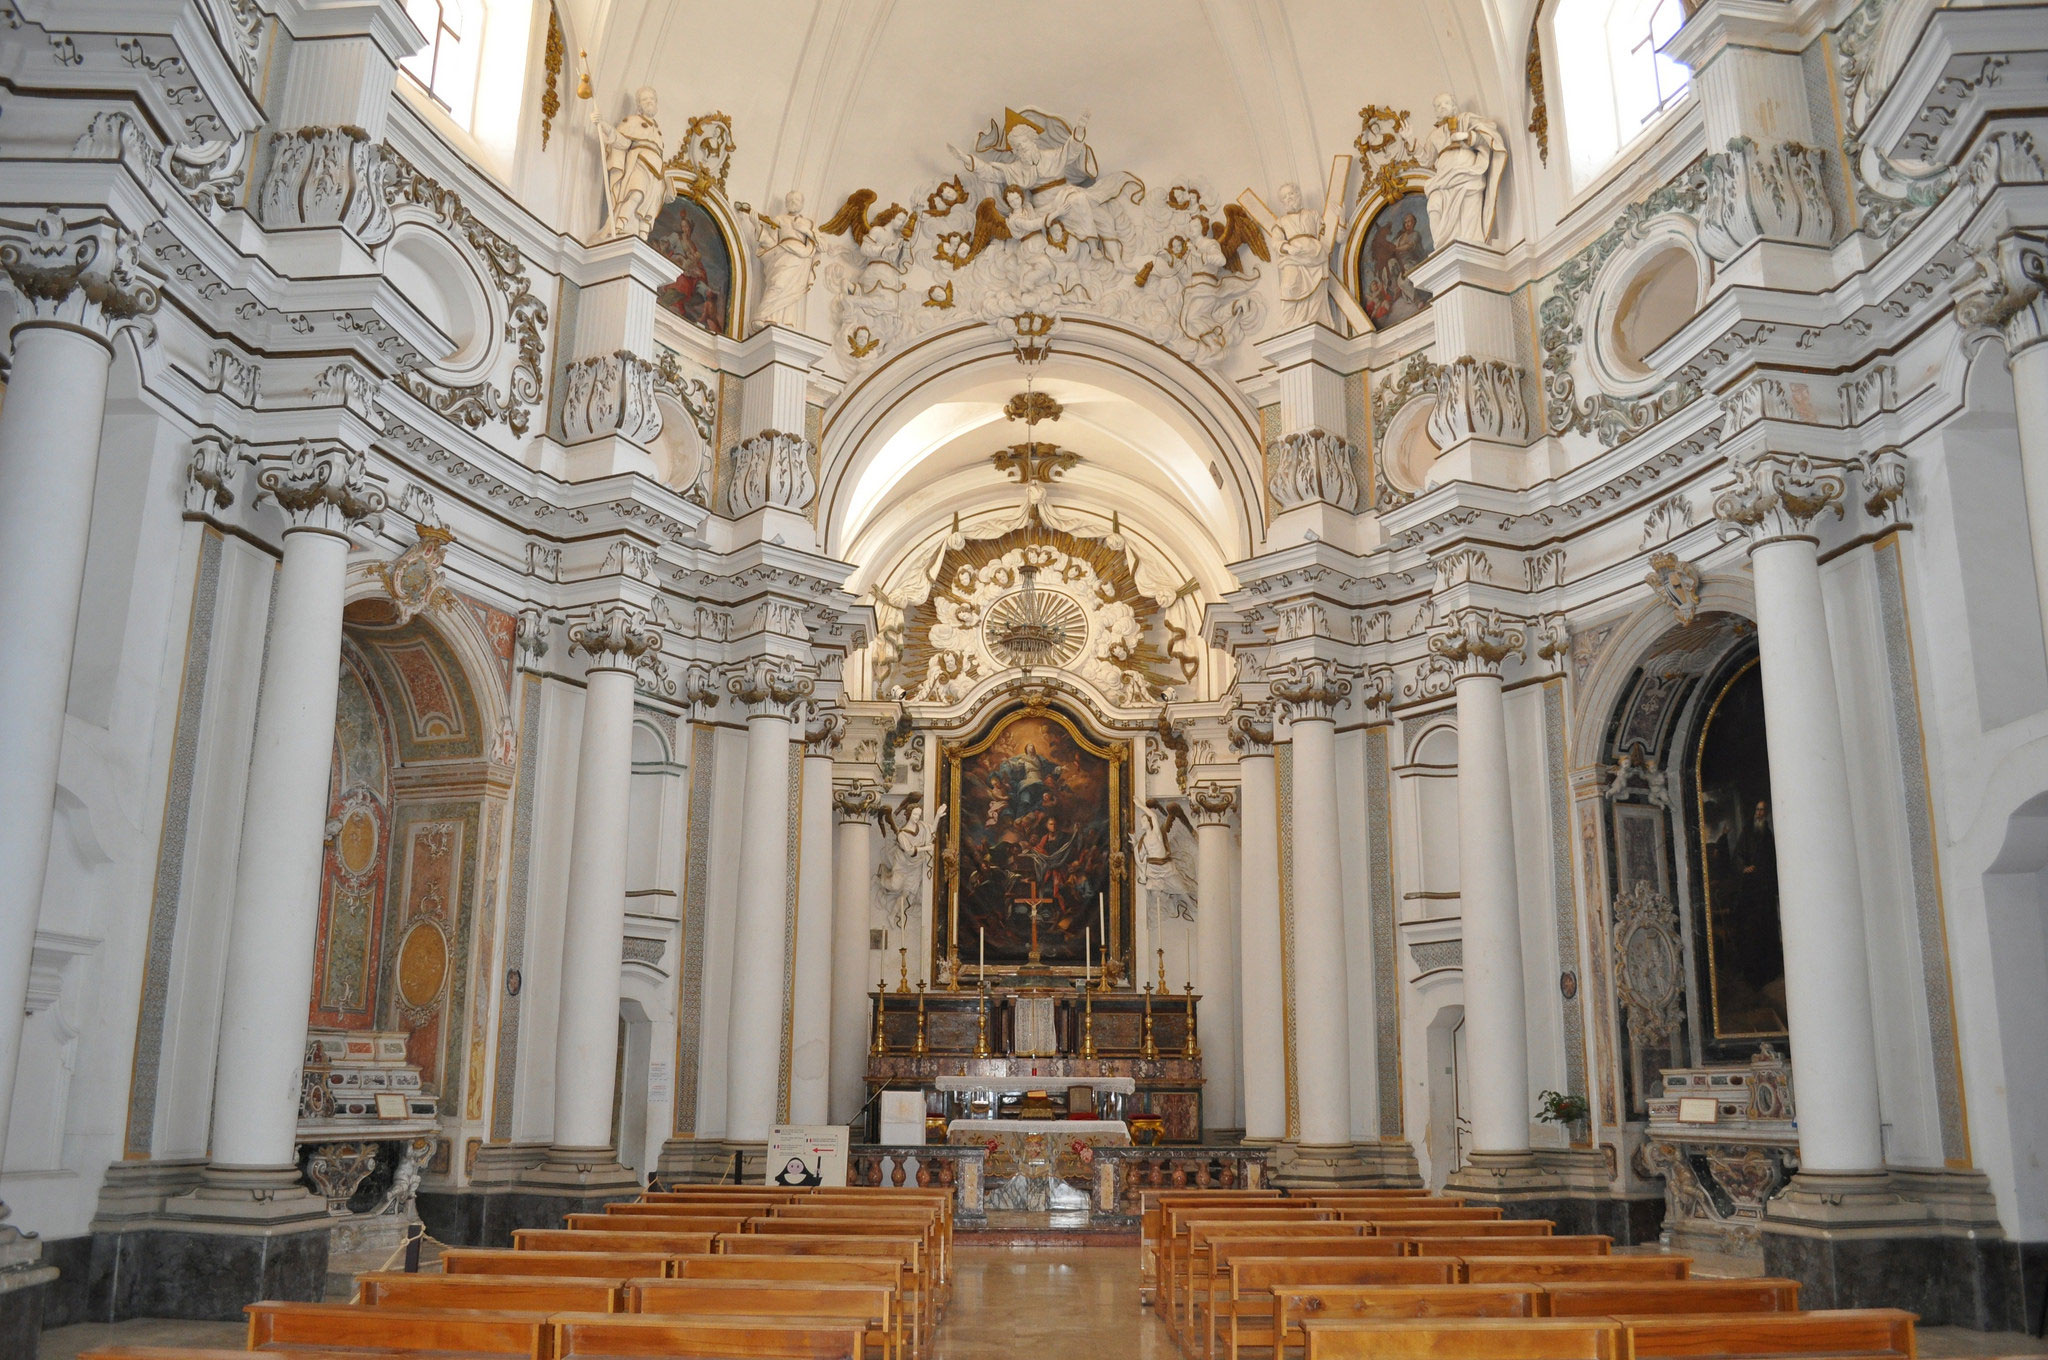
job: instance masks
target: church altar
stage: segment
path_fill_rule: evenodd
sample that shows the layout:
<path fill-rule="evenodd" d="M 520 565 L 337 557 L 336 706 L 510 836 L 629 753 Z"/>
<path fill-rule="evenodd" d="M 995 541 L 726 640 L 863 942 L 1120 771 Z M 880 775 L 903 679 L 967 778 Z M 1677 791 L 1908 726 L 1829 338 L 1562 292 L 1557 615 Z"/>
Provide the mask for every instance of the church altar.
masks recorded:
<path fill-rule="evenodd" d="M 1091 1204 L 1097 1148 L 1132 1146 L 1127 1127 L 1122 1120 L 972 1119 L 954 1119 L 948 1124 L 947 1143 L 952 1146 L 985 1148 L 986 1153 L 983 1174 L 989 1208 L 1027 1211 L 1087 1210 Z"/>
<path fill-rule="evenodd" d="M 926 1094 L 928 1120 L 943 1128 L 973 1113 L 976 1094 L 994 1095 L 984 1112 L 1000 1114 L 1001 1095 L 1026 1091 L 1064 1092 L 1073 1087 L 1093 1087 L 1096 1113 L 1124 1122 L 1135 1144 L 1192 1145 L 1201 1142 L 1203 1077 L 1199 1043 L 1199 995 L 1162 996 L 1143 990 L 1094 991 L 1085 1000 L 1074 986 L 992 988 L 985 997 L 971 989 L 871 993 L 873 1027 L 866 1083 L 871 1098 L 883 1090 L 921 1090 Z M 1052 1019 L 1052 1052 L 1035 1054 L 1018 1049 L 1014 1021 L 1022 1001 L 1043 1002 Z M 870 1099 L 866 1138 L 878 1138 L 879 1099 Z"/>

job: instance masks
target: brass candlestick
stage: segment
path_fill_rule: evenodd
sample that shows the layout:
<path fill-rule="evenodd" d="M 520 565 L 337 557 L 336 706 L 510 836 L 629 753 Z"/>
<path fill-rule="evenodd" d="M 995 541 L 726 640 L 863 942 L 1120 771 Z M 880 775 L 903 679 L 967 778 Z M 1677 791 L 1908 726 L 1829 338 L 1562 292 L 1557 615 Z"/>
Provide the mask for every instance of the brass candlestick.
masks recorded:
<path fill-rule="evenodd" d="M 925 982 L 921 979 L 917 985 L 917 1022 L 914 1053 L 922 1057 L 927 1051 L 925 1000 Z"/>
<path fill-rule="evenodd" d="M 878 1056 L 888 1052 L 884 1025 L 884 1016 L 887 993 L 885 974 L 878 982 L 876 998 L 874 1037 L 871 1052 Z"/>
<path fill-rule="evenodd" d="M 1197 1039 L 1195 1013 L 1193 1009 L 1193 984 L 1190 980 L 1186 985 L 1186 1022 L 1183 1049 L 1183 1058 L 1194 1059 L 1200 1057 L 1200 1049 Z"/>
<path fill-rule="evenodd" d="M 985 982 L 979 986 L 977 1026 L 978 1030 L 975 1057 L 986 1058 L 991 1055 L 988 1039 L 987 1014 L 987 988 Z"/>
<path fill-rule="evenodd" d="M 1081 1058 L 1092 1059 L 1096 1056 L 1093 1034 L 1092 1007 L 1092 994 L 1084 989 L 1084 1020 Z"/>
<path fill-rule="evenodd" d="M 908 994 L 910 990 L 907 968 L 907 947 L 899 948 L 899 984 L 895 991 L 899 994 Z"/>
<path fill-rule="evenodd" d="M 1158 989 L 1162 998 L 1169 992 L 1164 964 L 1164 948 L 1156 950 L 1158 959 Z"/>
<path fill-rule="evenodd" d="M 1149 981 L 1144 988 L 1143 1036 L 1142 1055 L 1145 1060 L 1157 1060 L 1158 1054 L 1155 1039 L 1152 1006 L 1153 986 Z"/>
<path fill-rule="evenodd" d="M 960 990 L 959 985 L 959 978 L 961 966 L 956 946 L 949 950 L 947 976 L 947 991 L 956 993 Z"/>

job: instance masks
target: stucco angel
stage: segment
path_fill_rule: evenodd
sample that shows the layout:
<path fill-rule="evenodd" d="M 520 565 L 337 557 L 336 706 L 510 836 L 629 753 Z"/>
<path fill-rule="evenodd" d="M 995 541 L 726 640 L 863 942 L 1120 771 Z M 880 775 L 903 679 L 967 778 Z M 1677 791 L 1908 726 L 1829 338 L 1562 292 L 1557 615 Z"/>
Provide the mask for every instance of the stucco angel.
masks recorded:
<path fill-rule="evenodd" d="M 1199 892 L 1195 870 L 1195 831 L 1180 803 L 1152 801 L 1137 808 L 1142 820 L 1131 836 L 1136 885 L 1150 891 L 1166 915 L 1192 921 Z"/>
<path fill-rule="evenodd" d="M 925 819 L 921 795 L 912 795 L 896 810 L 885 805 L 876 813 L 884 835 L 883 855 L 875 873 L 875 901 L 896 929 L 906 928 L 922 903 L 924 886 L 929 874 L 937 825 L 945 817 L 946 805 L 941 802 L 929 820 Z"/>

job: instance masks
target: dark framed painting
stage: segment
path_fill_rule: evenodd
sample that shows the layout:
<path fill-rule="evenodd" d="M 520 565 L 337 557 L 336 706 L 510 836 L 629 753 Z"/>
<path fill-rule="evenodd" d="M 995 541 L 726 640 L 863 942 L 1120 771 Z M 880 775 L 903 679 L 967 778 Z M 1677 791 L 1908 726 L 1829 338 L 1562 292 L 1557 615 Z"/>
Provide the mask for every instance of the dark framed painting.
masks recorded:
<path fill-rule="evenodd" d="M 1709 1004 L 1708 1045 L 1734 1042 L 1746 1049 L 1753 1041 L 1787 1036 L 1786 987 L 1779 908 L 1778 879 L 1761 672 L 1754 655 L 1726 678 L 1710 703 L 1694 755 L 1694 782 L 1701 862 L 1701 952 Z"/>
<path fill-rule="evenodd" d="M 1082 974 L 1091 931 L 1097 970 L 1103 965 L 1105 929 L 1110 954 L 1128 953 L 1130 920 L 1121 848 L 1128 824 L 1128 743 L 1095 741 L 1071 715 L 1048 705 L 1026 705 L 999 716 L 979 738 L 942 747 L 942 788 L 948 811 L 939 887 L 947 904 L 945 938 L 935 941 L 941 959 L 956 951 L 965 976 L 973 978 L 984 940 L 989 975 L 1041 972 L 1072 978 Z"/>
<path fill-rule="evenodd" d="M 1360 238 L 1357 266 L 1358 300 L 1376 330 L 1385 330 L 1419 313 L 1429 304 L 1432 294 L 1416 286 L 1409 274 L 1434 251 L 1424 193 L 1412 192 L 1381 207 L 1370 220 Z"/>
<path fill-rule="evenodd" d="M 676 267 L 676 276 L 657 291 L 658 304 L 711 334 L 726 334 L 734 298 L 732 253 L 723 233 L 709 211 L 694 199 L 679 193 L 663 206 L 650 230 L 648 241 Z"/>

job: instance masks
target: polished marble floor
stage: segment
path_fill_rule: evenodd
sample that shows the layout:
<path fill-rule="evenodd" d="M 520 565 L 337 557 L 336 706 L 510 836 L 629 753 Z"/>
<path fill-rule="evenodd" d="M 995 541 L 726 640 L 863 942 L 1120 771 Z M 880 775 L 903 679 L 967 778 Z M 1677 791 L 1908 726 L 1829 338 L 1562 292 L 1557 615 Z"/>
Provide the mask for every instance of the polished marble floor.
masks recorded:
<path fill-rule="evenodd" d="M 954 1297 L 930 1360 L 1165 1360 L 1178 1354 L 1163 1324 L 1138 1303 L 1138 1253 L 1136 1247 L 1027 1247 L 962 1245 L 956 1248 Z M 42 1338 L 41 1360 L 71 1360 L 95 1348 L 118 1342 L 133 1345 L 239 1345 L 244 1334 L 241 1324 L 139 1321 L 110 1325 L 81 1325 L 47 1331 Z M 2014 1333 L 1982 1333 L 1954 1327 L 1920 1328 L 1919 1352 L 1923 1360 L 1978 1360 L 1983 1357 L 2048 1357 L 2048 1342 Z"/>

